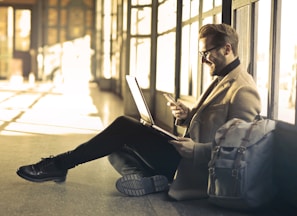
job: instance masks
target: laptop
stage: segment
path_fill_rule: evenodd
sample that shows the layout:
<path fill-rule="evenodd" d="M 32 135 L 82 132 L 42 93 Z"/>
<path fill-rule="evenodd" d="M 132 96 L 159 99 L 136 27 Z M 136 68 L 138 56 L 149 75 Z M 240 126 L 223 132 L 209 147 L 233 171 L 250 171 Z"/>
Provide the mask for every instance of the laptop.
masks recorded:
<path fill-rule="evenodd" d="M 136 77 L 130 75 L 126 75 L 126 79 L 137 108 L 139 112 L 140 116 L 140 120 L 143 124 L 151 127 L 161 134 L 173 139 L 177 140 L 177 136 L 167 131 L 156 125 L 153 119 L 142 91 L 140 87 L 136 78 Z"/>

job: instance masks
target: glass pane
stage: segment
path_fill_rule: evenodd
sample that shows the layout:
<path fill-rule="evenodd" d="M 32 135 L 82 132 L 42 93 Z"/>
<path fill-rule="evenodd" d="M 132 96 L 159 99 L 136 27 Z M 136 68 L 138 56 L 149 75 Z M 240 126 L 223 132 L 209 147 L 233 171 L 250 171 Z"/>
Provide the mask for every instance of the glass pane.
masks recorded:
<path fill-rule="evenodd" d="M 256 48 L 257 46 L 256 66 L 255 70 L 257 86 L 260 94 L 262 105 L 262 111 L 260 115 L 267 116 L 268 97 L 268 89 L 269 67 L 269 58 L 270 42 L 269 44 L 270 38 L 270 25 L 266 24 L 271 22 L 270 17 L 271 14 L 269 9 L 271 8 L 271 1 L 260 1 L 256 4 L 258 4 L 258 28 L 256 29 L 257 35 L 256 34 L 257 39 L 257 43 Z"/>
<path fill-rule="evenodd" d="M 183 1 L 183 10 L 182 14 L 183 18 L 182 20 L 184 21 L 190 19 L 190 17 L 194 17 L 198 15 L 199 9 L 199 0 L 190 0 L 192 1 L 188 0 L 190 1 Z"/>
<path fill-rule="evenodd" d="M 189 61 L 190 53 L 189 49 L 190 49 L 189 45 L 190 29 L 190 25 L 187 25 L 182 28 L 182 40 L 181 59 L 181 74 L 180 79 L 181 87 L 180 91 L 181 95 L 188 95 L 190 86 L 189 81 L 190 74 Z"/>
<path fill-rule="evenodd" d="M 191 73 L 190 82 L 191 80 L 189 89 L 190 95 L 195 96 L 193 97 L 198 98 L 198 94 L 197 96 L 198 90 L 198 63 L 199 59 L 198 52 L 198 30 L 199 32 L 198 26 L 198 22 L 195 22 L 191 24 L 190 44 L 190 71 Z"/>
<path fill-rule="evenodd" d="M 103 23 L 104 21 L 103 27 L 104 31 L 103 32 L 103 36 L 105 40 L 109 40 L 111 33 L 111 26 L 110 28 L 111 20 L 111 5 L 107 3 L 105 4 L 104 5 L 104 18 Z M 108 52 L 110 51 L 108 47 Z"/>
<path fill-rule="evenodd" d="M 149 80 L 150 70 L 150 55 L 151 47 L 150 38 L 146 39 L 142 38 L 141 39 L 137 38 L 133 38 L 131 39 L 130 58 L 130 74 L 136 76 L 138 79 L 139 83 L 142 88 L 149 88 L 150 84 Z"/>
<path fill-rule="evenodd" d="M 85 5 L 87 5 L 89 7 L 93 7 L 93 2 L 95 1 L 91 0 L 84 0 Z"/>
<path fill-rule="evenodd" d="M 15 49 L 19 51 L 29 51 L 30 47 L 30 43 L 31 25 L 31 11 L 29 10 L 16 10 L 15 30 Z"/>
<path fill-rule="evenodd" d="M 222 0 L 215 0 L 215 6 L 221 6 L 222 4 Z"/>
<path fill-rule="evenodd" d="M 170 92 L 172 93 L 174 92 L 174 88 L 175 82 L 174 84 L 175 64 L 175 33 L 171 33 L 158 37 L 157 56 L 157 72 L 156 89 L 160 91 Z"/>
<path fill-rule="evenodd" d="M 49 9 L 48 12 L 48 25 L 51 26 L 55 26 L 57 25 L 58 15 L 58 10 L 56 9 Z"/>
<path fill-rule="evenodd" d="M 123 14 L 122 15 L 123 19 L 122 17 L 122 28 L 123 32 L 127 31 L 128 13 L 128 8 L 126 3 L 124 3 L 122 7 Z"/>
<path fill-rule="evenodd" d="M 70 1 L 71 0 L 60 0 L 60 3 L 62 7 L 67 6 Z"/>
<path fill-rule="evenodd" d="M 58 42 L 58 37 L 57 39 L 58 34 L 56 33 L 58 33 L 56 28 L 48 28 L 48 39 L 47 41 L 49 45 L 53 45 Z"/>
<path fill-rule="evenodd" d="M 151 4 L 151 0 L 132 0 L 131 3 L 133 6 L 136 5 L 147 5 Z"/>
<path fill-rule="evenodd" d="M 86 13 L 86 25 L 89 29 L 90 28 L 93 26 L 93 11 L 89 10 L 87 10 Z"/>
<path fill-rule="evenodd" d="M 66 9 L 62 9 L 64 10 L 60 10 L 60 26 L 64 26 L 63 27 L 67 25 L 67 13 Z"/>
<path fill-rule="evenodd" d="M 103 46 L 104 51 L 103 56 L 103 66 L 102 64 L 103 77 L 107 79 L 111 78 L 111 73 L 110 56 L 111 56 L 110 51 L 111 44 L 109 40 L 107 38 L 105 41 L 104 39 Z"/>
<path fill-rule="evenodd" d="M 58 0 L 49 0 L 48 3 L 49 6 L 57 6 L 57 4 Z"/>
<path fill-rule="evenodd" d="M 182 20 L 184 21 L 189 19 L 191 14 L 191 1 L 183 1 L 183 6 L 182 11 L 183 9 L 182 14 Z"/>
<path fill-rule="evenodd" d="M 190 95 L 196 97 L 197 97 L 197 81 L 198 77 L 197 76 L 198 68 L 197 64 L 198 54 L 197 49 L 198 51 L 198 22 L 195 22 L 190 25 L 184 26 L 182 30 L 182 39 L 181 62 L 181 87 L 180 91 L 181 95 Z"/>
<path fill-rule="evenodd" d="M 61 43 L 66 42 L 67 38 L 66 37 L 66 30 L 65 29 L 61 29 L 60 32 L 60 41 Z"/>
<path fill-rule="evenodd" d="M 213 0 L 203 0 L 203 12 L 205 12 L 211 10 L 213 7 Z"/>
<path fill-rule="evenodd" d="M 66 30 L 68 31 L 67 33 L 69 37 L 69 38 L 73 39 L 77 38 L 82 37 L 84 36 L 85 26 L 86 28 L 85 17 L 86 15 L 84 9 L 77 6 L 74 6 L 66 12 L 68 12 L 69 21 L 67 24 L 68 29 Z"/>
<path fill-rule="evenodd" d="M 174 0 L 168 0 L 163 4 L 159 6 L 158 11 L 158 32 L 161 33 L 168 30 L 176 27 L 176 1 Z"/>
<path fill-rule="evenodd" d="M 221 23 L 222 21 L 222 13 L 219 13 L 215 15 L 215 23 Z"/>
<path fill-rule="evenodd" d="M 145 7 L 140 9 L 139 8 L 131 10 L 131 33 L 132 35 L 141 34 L 150 34 L 151 32 L 151 8 L 149 7 Z"/>
<path fill-rule="evenodd" d="M 239 45 L 238 54 L 241 62 L 243 66 L 247 71 L 249 66 L 250 60 L 250 51 L 249 53 L 250 47 L 250 19 L 247 19 L 247 17 L 250 17 L 250 5 L 248 5 L 235 10 L 236 12 L 236 31 L 238 32 L 239 38 Z"/>
<path fill-rule="evenodd" d="M 106 79 L 110 79 L 111 77 L 111 67 L 110 63 L 111 49 L 110 51 L 111 45 L 110 37 L 111 33 L 111 29 L 110 25 L 111 21 L 111 6 L 110 2 L 103 2 L 105 3 L 103 7 L 102 6 L 100 2 L 100 5 L 97 1 L 97 11 L 102 11 L 100 12 L 105 14 L 102 17 L 100 13 L 97 14 L 97 22 L 99 23 L 103 23 L 103 25 L 96 25 L 99 39 L 98 41 L 102 40 L 102 43 L 98 42 L 98 51 L 99 49 L 101 53 L 102 51 L 102 56 L 100 60 L 99 61 L 101 65 L 100 66 L 100 72 L 101 70 L 100 76 L 104 77 Z"/>
<path fill-rule="evenodd" d="M 191 17 L 197 16 L 199 13 L 199 0 L 192 0 L 191 3 Z"/>
<path fill-rule="evenodd" d="M 281 37 L 280 46 L 280 59 L 279 92 L 279 100 L 278 119 L 281 120 L 292 123 L 294 123 L 295 117 L 296 79 L 297 67 L 297 32 L 293 30 L 291 25 L 288 25 L 288 23 L 292 23 L 293 20 L 297 19 L 296 9 L 297 5 L 297 1 L 282 1 L 281 13 L 282 15 L 281 20 L 280 39 Z"/>
<path fill-rule="evenodd" d="M 0 20 L 0 39 L 1 37 L 0 44 L 0 78 L 8 78 L 9 74 L 10 66 L 10 62 L 12 58 L 13 44 L 13 29 L 9 26 L 13 26 L 13 8 L 11 7 L 0 7 L 0 15 L 1 13 Z"/>

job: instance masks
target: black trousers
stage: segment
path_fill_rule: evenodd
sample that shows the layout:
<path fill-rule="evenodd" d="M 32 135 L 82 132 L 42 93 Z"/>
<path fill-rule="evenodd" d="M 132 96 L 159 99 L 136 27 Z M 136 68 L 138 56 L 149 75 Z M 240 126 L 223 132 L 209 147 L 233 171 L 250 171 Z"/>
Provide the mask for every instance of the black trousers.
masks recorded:
<path fill-rule="evenodd" d="M 157 132 L 153 129 L 142 124 L 137 120 L 133 118 L 125 116 L 121 116 L 114 120 L 110 125 L 97 135 L 85 143 L 80 145 L 72 151 L 58 155 L 56 158 L 58 166 L 65 169 L 70 169 L 77 165 L 109 155 L 109 158 L 112 164 L 121 174 L 125 174 L 124 170 L 131 172 L 143 172 L 144 175 L 157 175 L 155 174 L 165 175 L 169 180 L 173 179 L 176 170 L 181 157 L 174 147 L 168 143 L 169 138 Z"/>

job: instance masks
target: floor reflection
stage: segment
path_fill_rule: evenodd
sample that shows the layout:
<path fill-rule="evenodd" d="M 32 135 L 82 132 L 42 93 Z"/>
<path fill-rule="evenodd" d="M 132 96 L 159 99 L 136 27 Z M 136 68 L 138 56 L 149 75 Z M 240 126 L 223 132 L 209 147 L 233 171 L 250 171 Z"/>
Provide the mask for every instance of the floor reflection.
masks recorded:
<path fill-rule="evenodd" d="M 75 86 L 77 91 L 70 91 L 70 89 L 75 89 L 75 87 L 64 85 L 57 86 L 52 83 L 36 83 L 33 85 L 29 83 L 19 83 L 16 89 L 15 85 L 7 82 L 0 82 L 0 123 L 1 135 L 11 135 L 50 134 L 83 134 L 94 133 L 103 128 L 103 125 L 97 109 L 90 95 L 89 86 L 84 86 L 84 91 L 78 91 L 79 86 Z"/>

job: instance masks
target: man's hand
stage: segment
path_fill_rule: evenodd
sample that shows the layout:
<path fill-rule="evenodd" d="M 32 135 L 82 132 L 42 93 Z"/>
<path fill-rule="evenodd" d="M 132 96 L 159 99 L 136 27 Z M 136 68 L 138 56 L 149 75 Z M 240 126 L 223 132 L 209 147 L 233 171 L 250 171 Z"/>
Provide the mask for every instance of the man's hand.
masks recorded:
<path fill-rule="evenodd" d="M 169 143 L 173 145 L 182 157 L 191 159 L 192 157 L 193 159 L 194 152 L 194 148 L 195 142 L 190 138 L 183 137 L 179 137 L 178 140 L 170 140 Z"/>
<path fill-rule="evenodd" d="M 174 117 L 178 119 L 186 119 L 189 113 L 189 108 L 185 105 L 182 103 L 178 101 L 177 104 L 179 105 L 175 105 L 174 103 L 169 102 L 168 101 L 167 106 L 169 106 L 171 110 Z"/>

